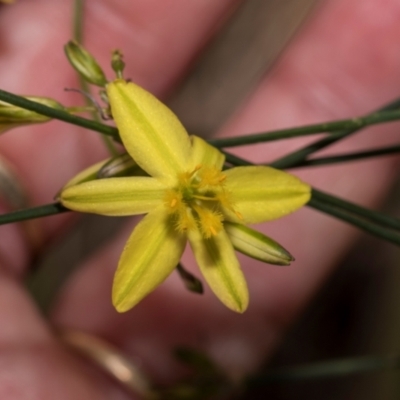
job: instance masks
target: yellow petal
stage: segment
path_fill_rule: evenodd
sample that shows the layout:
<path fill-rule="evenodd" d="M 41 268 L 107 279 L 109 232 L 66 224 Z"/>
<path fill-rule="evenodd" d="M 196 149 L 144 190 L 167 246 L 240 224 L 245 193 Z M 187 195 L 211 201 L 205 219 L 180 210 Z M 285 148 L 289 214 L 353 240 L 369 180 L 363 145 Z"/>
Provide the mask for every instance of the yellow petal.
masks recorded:
<path fill-rule="evenodd" d="M 76 175 L 65 184 L 62 190 L 66 189 L 68 187 L 83 183 L 91 180 L 114 177 L 139 176 L 146 176 L 146 174 L 134 161 L 129 155 L 128 153 L 125 153 L 99 162 L 83 170 Z"/>
<path fill-rule="evenodd" d="M 172 111 L 151 94 L 137 85 L 119 79 L 107 85 L 107 91 L 111 107 L 111 110 L 123 142 L 127 150 L 140 167 L 150 175 L 171 181 L 176 179 L 177 173 L 187 171 L 187 165 L 190 155 L 190 141 L 185 129 Z"/>
<path fill-rule="evenodd" d="M 61 192 L 60 199 L 61 203 L 66 207 L 72 210 L 83 212 L 114 216 L 136 215 L 146 213 L 163 203 L 165 188 L 164 184 L 154 178 L 148 177 L 130 177 L 124 178 L 115 178 L 101 179 L 87 182 L 77 185 L 68 187 Z"/>
<path fill-rule="evenodd" d="M 288 214 L 298 209 L 308 202 L 310 198 L 310 186 L 304 183 L 296 177 L 282 171 L 268 167 L 260 166 L 251 166 L 247 167 L 238 167 L 223 171 L 226 176 L 225 186 L 229 194 L 229 197 L 235 211 L 244 218 L 240 220 L 237 215 L 230 210 L 226 209 L 225 212 L 228 219 L 234 222 L 256 223 L 276 219 Z"/>
<path fill-rule="evenodd" d="M 236 250 L 253 258 L 270 264 L 279 265 L 290 265 L 290 262 L 294 260 L 292 256 L 278 243 L 262 233 L 243 225 L 229 222 L 225 222 L 224 227 L 233 245 Z"/>
<path fill-rule="evenodd" d="M 241 313 L 245 311 L 248 305 L 248 292 L 247 285 L 232 245 L 226 232 L 222 230 L 215 236 L 205 240 L 197 229 L 191 229 L 188 233 L 189 241 L 197 262 L 201 270 L 204 277 L 215 294 L 219 298 L 221 302 L 234 311 Z"/>
<path fill-rule="evenodd" d="M 165 280 L 177 265 L 184 250 L 186 242 L 186 237 L 177 233 L 170 221 L 170 217 L 163 206 L 146 215 L 136 227 L 128 241 L 120 258 L 119 265 L 114 278 L 112 296 L 114 305 L 119 312 L 124 312 L 130 309 Z"/>
<path fill-rule="evenodd" d="M 225 156 L 216 148 L 212 146 L 199 137 L 192 135 L 194 136 L 190 136 L 192 145 L 191 162 L 190 171 L 199 165 L 210 167 L 214 167 L 219 170 L 221 170 L 223 166 L 225 160 Z"/>

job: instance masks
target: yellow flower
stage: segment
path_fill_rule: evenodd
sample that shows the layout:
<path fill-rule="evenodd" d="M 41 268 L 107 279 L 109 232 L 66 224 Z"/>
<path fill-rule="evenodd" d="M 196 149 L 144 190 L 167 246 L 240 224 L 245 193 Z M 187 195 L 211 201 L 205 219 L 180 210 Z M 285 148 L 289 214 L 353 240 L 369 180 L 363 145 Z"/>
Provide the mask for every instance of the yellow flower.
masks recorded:
<path fill-rule="evenodd" d="M 106 86 L 111 110 L 124 145 L 132 158 L 148 175 L 111 178 L 79 182 L 76 178 L 65 187 L 60 196 L 63 205 L 73 210 L 116 216 L 147 214 L 135 228 L 124 249 L 114 278 L 112 298 L 116 308 L 120 313 L 129 310 L 169 276 L 176 267 L 188 240 L 203 275 L 216 296 L 229 308 L 242 313 L 248 306 L 248 289 L 233 247 L 251 255 L 253 246 L 257 258 L 264 259 L 262 246 L 272 246 L 264 241 L 265 236 L 243 225 L 276 219 L 294 211 L 306 203 L 310 197 L 310 187 L 293 176 L 275 169 L 262 166 L 238 167 L 222 171 L 224 156 L 215 148 L 196 136 L 189 137 L 186 131 L 172 111 L 145 90 L 132 83 L 118 79 Z M 288 264 L 290 258 L 277 250 L 275 256 L 273 245 L 271 259 L 276 258 L 278 264 Z"/>

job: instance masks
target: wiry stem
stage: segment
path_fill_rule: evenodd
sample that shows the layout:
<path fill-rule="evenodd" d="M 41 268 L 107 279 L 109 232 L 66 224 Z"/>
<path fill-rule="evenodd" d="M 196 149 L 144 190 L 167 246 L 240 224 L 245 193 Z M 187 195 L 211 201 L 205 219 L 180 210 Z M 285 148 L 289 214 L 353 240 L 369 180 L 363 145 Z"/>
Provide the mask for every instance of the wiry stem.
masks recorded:
<path fill-rule="evenodd" d="M 303 162 L 310 155 L 342 139 L 347 137 L 356 132 L 365 126 L 363 126 L 345 129 L 337 132 L 329 136 L 317 141 L 298 150 L 271 163 L 271 166 L 283 169 L 295 167 Z M 376 121 L 375 123 L 384 122 L 379 120 L 379 115 L 385 116 L 392 113 L 398 114 L 400 106 L 400 99 L 396 99 L 396 100 L 383 107 L 366 117 L 371 118 L 370 121 Z"/>
<path fill-rule="evenodd" d="M 340 154 L 335 156 L 331 156 L 315 158 L 309 160 L 305 160 L 295 166 L 295 168 L 302 167 L 309 167 L 336 164 L 345 162 L 349 162 L 362 160 L 370 158 L 388 155 L 392 155 L 400 153 L 400 145 L 395 145 L 382 148 L 366 150 L 366 151 L 348 153 L 346 154 Z"/>
<path fill-rule="evenodd" d="M 89 129 L 111 137 L 118 142 L 122 142 L 119 137 L 118 130 L 114 127 L 103 124 L 84 118 L 72 115 L 64 111 L 49 107 L 27 99 L 9 92 L 0 89 L 0 100 L 37 113 L 43 115 L 69 123 Z"/>
<path fill-rule="evenodd" d="M 73 32 L 73 37 L 76 43 L 83 44 L 84 10 L 84 0 L 75 0 L 74 5 Z M 102 135 L 103 142 L 112 157 L 118 155 L 118 152 L 112 140 L 109 136 Z M 81 89 L 83 93 L 87 93 L 90 98 L 91 91 L 89 86 L 83 77 L 79 73 L 78 76 Z M 100 122 L 98 115 L 92 107 L 91 116 L 94 121 Z M 85 101 L 88 106 L 92 105 L 91 104 L 90 100 L 85 96 Z"/>
<path fill-rule="evenodd" d="M 26 220 L 38 218 L 45 217 L 65 212 L 69 210 L 64 207 L 59 203 L 53 203 L 45 205 L 11 212 L 6 214 L 0 215 L 0 225 L 18 222 Z"/>

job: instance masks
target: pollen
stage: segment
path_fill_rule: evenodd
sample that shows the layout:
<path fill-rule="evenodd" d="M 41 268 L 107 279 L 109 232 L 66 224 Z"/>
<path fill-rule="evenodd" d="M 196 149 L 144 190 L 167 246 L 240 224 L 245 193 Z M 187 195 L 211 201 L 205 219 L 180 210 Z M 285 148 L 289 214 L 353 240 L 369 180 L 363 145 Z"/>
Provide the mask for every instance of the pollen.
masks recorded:
<path fill-rule="evenodd" d="M 195 210 L 198 216 L 199 220 L 199 226 L 204 238 L 208 239 L 209 238 L 218 234 L 222 228 L 223 215 L 221 213 L 205 208 L 195 207 Z"/>
<path fill-rule="evenodd" d="M 182 199 L 182 195 L 179 191 L 173 190 L 168 190 L 167 192 L 166 190 L 164 201 L 166 206 L 169 211 L 169 212 L 173 213 L 179 210 L 182 206 L 183 201 Z"/>
<path fill-rule="evenodd" d="M 202 168 L 199 172 L 199 180 L 200 178 L 199 186 L 202 187 L 218 187 L 222 185 L 222 183 L 226 178 L 226 177 L 221 171 L 214 167 L 210 167 L 206 168 Z"/>

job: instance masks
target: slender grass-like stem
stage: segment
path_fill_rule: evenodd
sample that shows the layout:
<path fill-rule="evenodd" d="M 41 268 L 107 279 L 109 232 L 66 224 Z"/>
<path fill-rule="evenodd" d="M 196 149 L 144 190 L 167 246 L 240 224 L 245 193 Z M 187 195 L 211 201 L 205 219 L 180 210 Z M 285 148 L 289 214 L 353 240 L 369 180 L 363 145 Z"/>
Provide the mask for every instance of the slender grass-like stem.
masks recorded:
<path fill-rule="evenodd" d="M 271 163 L 272 167 L 283 169 L 295 167 L 303 162 L 310 155 L 338 141 L 351 135 L 365 126 L 360 127 L 354 127 L 336 132 L 329 136 L 319 140 L 298 150 L 278 159 Z M 396 99 L 396 100 L 386 105 L 370 115 L 374 120 L 373 115 L 385 115 L 389 112 L 399 112 L 400 104 L 400 99 Z"/>
<path fill-rule="evenodd" d="M 260 143 L 317 134 L 326 133 L 332 133 L 332 135 L 328 136 L 327 140 L 337 140 L 337 136 L 343 135 L 343 132 L 338 132 L 339 130 L 354 131 L 354 132 L 371 125 L 394 121 L 400 119 L 400 109 L 393 111 L 385 111 L 375 112 L 362 117 L 335 121 L 331 122 L 292 128 L 242 136 L 218 139 L 210 139 L 209 143 L 216 147 L 223 148 L 239 146 Z"/>
<path fill-rule="evenodd" d="M 84 18 L 85 0 L 75 0 L 74 5 L 73 28 L 73 37 L 76 43 L 83 45 L 84 40 Z M 102 139 L 104 144 L 111 156 L 116 156 L 119 154 L 114 144 L 112 139 L 108 136 L 102 134 Z M 78 76 L 80 84 L 81 92 L 91 95 L 91 91 L 90 87 L 83 77 L 79 73 Z M 92 119 L 97 122 L 101 122 L 95 109 L 92 106 L 91 115 Z M 88 107 L 92 105 L 88 97 L 85 97 L 85 101 Z"/>
<path fill-rule="evenodd" d="M 75 0 L 74 2 L 73 13 L 73 28 L 72 26 L 73 36 L 74 40 L 79 43 L 83 43 L 83 39 L 84 29 L 83 31 L 84 22 L 83 24 L 84 18 L 84 0 Z"/>
<path fill-rule="evenodd" d="M 312 198 L 317 201 L 321 203 L 327 204 L 333 207 L 337 207 L 342 209 L 353 213 L 362 218 L 365 218 L 373 222 L 386 227 L 400 231 L 400 220 L 396 218 L 390 217 L 381 213 L 376 212 L 366 208 L 344 200 L 337 197 L 313 188 L 312 193 Z"/>
<path fill-rule="evenodd" d="M 46 106 L 6 91 L 0 89 L 0 100 L 17 106 L 22 108 L 27 109 L 46 116 L 89 129 L 111 137 L 118 142 L 121 142 L 118 134 L 118 130 L 114 127 L 106 125 L 101 123 L 67 113 L 67 112 Z"/>
<path fill-rule="evenodd" d="M 62 213 L 70 211 L 64 207 L 59 203 L 53 203 L 45 205 L 15 211 L 5 214 L 0 215 L 0 225 L 8 224 L 37 218 L 45 217 Z"/>
<path fill-rule="evenodd" d="M 400 145 L 395 145 L 376 149 L 372 149 L 358 152 L 354 152 L 345 154 L 341 154 L 334 156 L 330 156 L 315 158 L 309 160 L 305 160 L 295 166 L 295 168 L 304 167 L 310 167 L 328 165 L 341 163 L 346 162 L 358 161 L 376 157 L 391 155 L 400 153 Z"/>
<path fill-rule="evenodd" d="M 356 214 L 349 211 L 343 208 L 337 207 L 331 204 L 323 202 L 312 197 L 307 205 L 326 214 L 328 214 L 336 218 L 349 223 L 363 230 L 397 245 L 400 245 L 400 232 L 392 230 L 372 222 L 366 218 L 361 218 Z"/>

